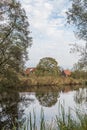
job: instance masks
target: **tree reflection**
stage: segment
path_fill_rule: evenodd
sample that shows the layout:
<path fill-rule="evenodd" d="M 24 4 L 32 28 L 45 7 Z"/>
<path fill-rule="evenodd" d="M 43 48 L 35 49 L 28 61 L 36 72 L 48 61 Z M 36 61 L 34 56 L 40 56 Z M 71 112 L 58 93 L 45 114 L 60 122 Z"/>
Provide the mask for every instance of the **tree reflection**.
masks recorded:
<path fill-rule="evenodd" d="M 73 90 L 74 89 L 70 86 L 66 86 L 65 88 L 65 85 L 62 89 L 63 94 L 64 93 L 67 93 Z"/>
<path fill-rule="evenodd" d="M 23 119 L 24 121 L 23 116 L 26 109 L 30 109 L 29 108 L 31 104 L 34 104 L 35 100 L 35 98 L 33 94 L 29 92 L 30 93 L 26 92 L 21 92 L 20 94 L 19 92 L 20 102 L 18 104 L 18 109 L 19 117 L 19 121 L 21 119 L 22 120 Z"/>
<path fill-rule="evenodd" d="M 77 104 L 81 104 L 87 102 L 87 89 L 80 89 L 77 91 L 76 92 L 74 96 L 74 99 Z"/>
<path fill-rule="evenodd" d="M 12 127 L 12 123 L 13 124 L 17 125 L 15 123 L 15 119 L 18 119 L 18 110 L 17 106 L 19 98 L 19 96 L 17 92 L 11 93 L 13 92 L 2 92 L 4 93 L 0 93 L 0 128 L 1 130 L 3 126 L 6 126 L 5 130 L 6 129 L 7 130 Z"/>
<path fill-rule="evenodd" d="M 36 93 L 36 97 L 41 105 L 47 107 L 51 107 L 56 104 L 58 96 L 58 92 L 46 92 L 44 93 Z"/>
<path fill-rule="evenodd" d="M 5 130 L 11 129 L 12 128 L 12 124 L 13 125 L 17 126 L 19 124 L 16 122 L 20 121 L 20 123 L 24 123 L 25 119 L 24 115 L 23 117 L 25 109 L 28 108 L 29 108 L 30 104 L 34 103 L 34 96 L 31 95 L 33 94 L 27 93 L 23 92 L 25 93 L 14 92 L 10 91 L 12 92 L 6 92 L 0 93 L 0 130 L 5 126 L 6 128 Z"/>

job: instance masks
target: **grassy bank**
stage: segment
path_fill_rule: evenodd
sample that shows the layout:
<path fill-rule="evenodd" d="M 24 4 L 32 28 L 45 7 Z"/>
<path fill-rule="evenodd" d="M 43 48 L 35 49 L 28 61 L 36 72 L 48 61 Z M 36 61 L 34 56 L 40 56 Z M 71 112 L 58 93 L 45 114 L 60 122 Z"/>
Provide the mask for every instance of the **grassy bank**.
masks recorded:
<path fill-rule="evenodd" d="M 57 89 L 58 90 L 64 88 L 66 86 L 71 86 L 73 89 L 73 86 L 76 88 L 86 85 L 87 85 L 87 81 L 83 79 L 75 79 L 71 77 L 65 77 L 61 76 L 63 77 L 55 76 L 37 76 L 33 75 L 26 77 L 28 76 L 23 76 L 20 74 L 16 75 L 18 76 L 18 78 L 14 78 L 14 76 L 11 80 L 11 77 L 8 81 L 8 79 L 4 79 L 1 81 L 0 82 L 0 88 L 1 90 L 5 88 L 14 88 L 18 89 L 22 88 L 20 89 L 26 88 L 24 89 L 29 88 L 29 89 L 33 88 L 31 89 L 36 90 L 41 87 L 48 87 L 53 89 Z"/>
<path fill-rule="evenodd" d="M 34 111 L 32 115 L 30 112 L 29 117 L 30 118 L 26 120 L 25 123 L 22 124 L 17 122 L 17 126 L 16 127 L 13 123 L 13 127 L 10 129 L 8 130 L 18 130 L 16 129 L 21 130 L 87 130 L 87 114 L 83 114 L 79 111 L 77 112 L 76 110 L 76 117 L 77 117 L 76 119 L 72 118 L 70 111 L 70 108 L 68 113 L 66 116 L 66 114 L 63 108 L 61 110 L 61 114 L 60 116 L 56 116 L 55 119 L 50 122 L 47 123 L 45 120 L 44 112 L 43 109 L 41 109 L 40 120 L 38 125 L 36 118 L 36 114 Z M 5 130 L 5 126 L 4 128 L 1 130 Z"/>
<path fill-rule="evenodd" d="M 79 85 L 84 83 L 84 80 L 80 79 L 76 79 L 69 77 L 60 77 L 50 76 L 46 76 L 40 77 L 32 76 L 30 77 L 22 77 L 21 80 L 21 85 L 24 86 L 49 86 L 50 84 L 50 86 L 54 85 L 58 86 L 65 85 Z"/>

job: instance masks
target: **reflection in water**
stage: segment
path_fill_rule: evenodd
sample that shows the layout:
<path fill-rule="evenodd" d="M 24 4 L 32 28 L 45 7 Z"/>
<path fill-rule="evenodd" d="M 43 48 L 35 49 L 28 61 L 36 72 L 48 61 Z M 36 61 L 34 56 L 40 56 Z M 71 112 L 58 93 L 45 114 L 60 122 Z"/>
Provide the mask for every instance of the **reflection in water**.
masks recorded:
<path fill-rule="evenodd" d="M 76 103 L 80 104 L 85 103 L 87 103 L 87 89 L 78 89 L 80 90 L 75 92 L 77 93 L 74 95 L 74 99 Z"/>
<path fill-rule="evenodd" d="M 80 108 L 82 109 L 87 107 L 87 90 L 85 87 L 84 89 L 80 89 L 76 91 L 68 91 L 70 89 L 66 89 L 67 91 L 67 94 L 66 91 L 62 92 L 33 92 L 35 93 L 29 92 L 23 92 L 17 93 L 19 92 L 4 92 L 0 93 L 0 130 L 5 124 L 7 127 L 7 129 L 12 126 L 12 122 L 13 124 L 15 121 L 15 117 L 18 120 L 22 120 L 28 117 L 30 112 L 32 113 L 34 108 L 36 114 L 37 120 L 39 123 L 40 115 L 40 111 L 42 106 L 44 111 L 45 117 L 45 119 L 48 121 L 50 121 L 55 118 L 56 115 L 58 115 L 59 109 L 59 103 L 63 105 L 65 105 L 64 108 L 65 111 L 67 111 L 69 107 L 75 110 L 75 108 L 78 108 L 78 104 L 82 105 L 81 106 Z M 62 103 L 64 102 L 65 104 Z M 73 115 L 73 112 L 72 113 Z"/>
<path fill-rule="evenodd" d="M 19 93 L 20 101 L 18 104 L 18 119 L 20 120 L 25 118 L 25 111 L 30 108 L 31 104 L 34 104 L 35 102 L 34 94 L 35 96 L 35 94 L 28 92 L 21 92 L 23 93 Z M 27 111 L 27 116 L 29 114 Z"/>
<path fill-rule="evenodd" d="M 58 92 L 53 93 L 55 92 L 47 92 L 45 93 L 36 93 L 36 97 L 40 103 L 40 105 L 47 107 L 51 107 L 56 104 L 58 96 Z"/>
<path fill-rule="evenodd" d="M 16 93 L 12 93 L 5 92 L 1 93 L 0 94 L 0 125 L 1 129 L 4 125 L 5 123 L 7 128 L 7 129 L 12 126 L 12 123 L 15 122 L 15 118 L 18 119 L 18 114 L 17 105 L 19 98 L 19 96 L 17 92 Z"/>
<path fill-rule="evenodd" d="M 67 86 L 63 88 L 62 91 L 63 93 L 67 93 L 71 91 L 73 91 L 73 87 L 69 86 Z"/>
<path fill-rule="evenodd" d="M 81 108 L 83 113 L 86 112 L 87 114 L 87 89 L 86 88 L 84 89 L 79 89 L 79 91 L 76 91 L 75 95 L 74 93 L 74 101 L 75 101 L 78 108 L 78 109 Z"/>

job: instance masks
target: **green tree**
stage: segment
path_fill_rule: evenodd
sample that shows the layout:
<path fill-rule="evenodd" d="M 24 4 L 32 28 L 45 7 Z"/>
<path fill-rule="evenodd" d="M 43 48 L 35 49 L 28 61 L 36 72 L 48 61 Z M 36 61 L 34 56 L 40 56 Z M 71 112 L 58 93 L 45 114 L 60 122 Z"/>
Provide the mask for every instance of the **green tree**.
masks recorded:
<path fill-rule="evenodd" d="M 80 52 L 81 56 L 80 63 L 81 63 L 85 66 L 83 67 L 87 66 L 87 0 L 70 0 L 72 1 L 72 4 L 71 8 L 68 9 L 67 16 L 67 22 L 72 25 L 74 26 L 75 30 L 75 35 L 80 39 L 84 40 L 86 43 L 85 42 L 85 47 L 81 46 L 79 46 L 76 44 L 74 45 L 74 49 L 72 49 L 78 52 Z"/>
<path fill-rule="evenodd" d="M 36 68 L 36 74 L 39 75 L 58 75 L 59 72 L 58 65 L 57 61 L 53 58 L 49 57 L 45 57 L 45 58 L 40 59 L 40 61 Z"/>
<path fill-rule="evenodd" d="M 29 27 L 29 25 L 27 17 L 24 9 L 22 8 L 20 3 L 15 0 L 1 0 L 0 3 L 0 74 L 4 74 L 8 68 L 11 68 L 18 72 L 19 71 L 23 68 L 25 61 L 28 57 L 27 56 L 27 49 L 30 45 L 31 47 L 32 39 L 29 34 L 30 34 Z"/>
<path fill-rule="evenodd" d="M 87 73 L 83 68 L 82 64 L 80 64 L 79 62 L 73 65 L 72 73 L 72 77 L 78 79 L 83 78 L 81 79 L 86 79 L 87 77 Z"/>
<path fill-rule="evenodd" d="M 78 63 L 75 63 L 73 66 L 72 70 L 75 71 L 81 71 L 83 66 L 82 67 L 82 63 L 81 65 L 78 61 Z"/>

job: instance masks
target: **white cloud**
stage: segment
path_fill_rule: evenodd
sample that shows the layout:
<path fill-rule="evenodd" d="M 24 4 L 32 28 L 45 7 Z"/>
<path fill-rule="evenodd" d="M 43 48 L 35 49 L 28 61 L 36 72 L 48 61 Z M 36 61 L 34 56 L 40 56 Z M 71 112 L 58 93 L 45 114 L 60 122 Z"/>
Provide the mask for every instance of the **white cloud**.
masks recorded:
<path fill-rule="evenodd" d="M 68 0 L 20 0 L 22 4 L 22 6 L 25 8 L 28 18 L 29 16 L 30 28 L 32 32 L 33 41 L 33 45 L 30 51 L 29 56 L 31 60 L 30 59 L 29 63 L 31 66 L 35 66 L 39 61 L 42 57 L 48 56 L 53 57 L 58 60 L 62 67 L 63 66 L 70 66 L 70 68 L 75 61 L 76 63 L 76 59 L 74 57 L 74 55 L 70 55 L 69 52 L 70 46 L 69 48 L 69 43 L 71 43 L 75 42 L 75 39 L 73 33 L 67 28 L 66 30 L 65 25 L 66 22 L 65 19 L 66 14 L 65 13 L 69 5 Z"/>

